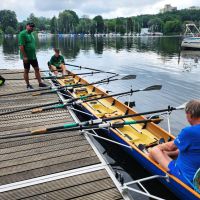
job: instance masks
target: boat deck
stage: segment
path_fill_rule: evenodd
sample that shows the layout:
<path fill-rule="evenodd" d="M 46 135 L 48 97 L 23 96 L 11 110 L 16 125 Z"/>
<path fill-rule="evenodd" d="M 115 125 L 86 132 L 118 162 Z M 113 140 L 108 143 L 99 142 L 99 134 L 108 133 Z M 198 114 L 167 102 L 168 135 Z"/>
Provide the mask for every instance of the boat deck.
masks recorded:
<path fill-rule="evenodd" d="M 108 168 L 99 156 L 95 148 L 91 146 L 91 142 L 77 130 L 72 132 L 62 132 L 32 136 L 18 137 L 14 138 L 0 139 L 0 199 L 53 199 L 108 199 L 123 199 L 123 198 L 110 176 Z M 31 114 L 31 110 L 1 116 L 0 121 L 0 138 L 10 135 L 26 134 L 33 130 L 44 127 L 48 128 L 57 125 L 74 121 L 70 113 L 67 109 L 63 109 L 59 108 L 44 112 L 35 114 Z M 0 97 L 0 113 L 8 111 L 57 101 L 59 97 L 55 94 L 51 94 L 39 96 L 33 96 L 30 94 L 19 94 L 19 95 Z M 26 90 L 24 80 L 15 80 L 11 81 L 6 81 L 5 85 L 0 87 L 0 94 L 5 94 Z M 22 78 L 23 74 L 4 75 L 5 78 Z M 36 80 L 31 80 L 31 84 L 36 88 L 38 87 Z M 30 78 L 33 77 L 33 73 L 30 73 Z M 2 72 L 9 72 L 9 69 Z"/>

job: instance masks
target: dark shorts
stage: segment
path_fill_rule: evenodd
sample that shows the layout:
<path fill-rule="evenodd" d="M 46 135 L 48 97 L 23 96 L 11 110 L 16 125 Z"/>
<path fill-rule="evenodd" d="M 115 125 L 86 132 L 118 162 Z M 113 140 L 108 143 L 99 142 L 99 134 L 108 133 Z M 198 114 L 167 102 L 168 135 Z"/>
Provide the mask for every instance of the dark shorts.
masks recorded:
<path fill-rule="evenodd" d="M 190 186 L 190 185 L 186 179 L 185 179 L 180 170 L 176 165 L 176 161 L 174 160 L 172 160 L 169 164 L 168 166 L 169 170 L 168 172 L 176 177 L 189 186 Z"/>
<path fill-rule="evenodd" d="M 23 62 L 24 68 L 29 70 L 30 69 L 30 65 L 34 68 L 39 68 L 38 62 L 37 59 L 33 59 L 35 60 L 28 60 L 27 63 L 24 63 L 24 60 Z"/>

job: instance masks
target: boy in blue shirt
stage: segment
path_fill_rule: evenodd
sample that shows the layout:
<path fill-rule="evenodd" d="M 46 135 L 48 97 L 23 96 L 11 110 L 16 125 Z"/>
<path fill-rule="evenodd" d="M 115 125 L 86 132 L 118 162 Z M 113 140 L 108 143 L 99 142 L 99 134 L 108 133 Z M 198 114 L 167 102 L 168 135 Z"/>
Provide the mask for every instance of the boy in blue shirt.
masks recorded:
<path fill-rule="evenodd" d="M 150 150 L 149 155 L 152 158 L 157 162 L 164 168 L 172 174 L 190 186 L 190 182 L 193 182 L 193 178 L 196 172 L 200 167 L 200 100 L 192 100 L 187 103 L 185 110 L 187 119 L 191 126 L 189 126 L 183 129 L 182 130 L 174 141 L 167 142 L 162 144 L 158 145 Z M 176 157 L 176 160 L 173 160 L 172 157 Z"/>

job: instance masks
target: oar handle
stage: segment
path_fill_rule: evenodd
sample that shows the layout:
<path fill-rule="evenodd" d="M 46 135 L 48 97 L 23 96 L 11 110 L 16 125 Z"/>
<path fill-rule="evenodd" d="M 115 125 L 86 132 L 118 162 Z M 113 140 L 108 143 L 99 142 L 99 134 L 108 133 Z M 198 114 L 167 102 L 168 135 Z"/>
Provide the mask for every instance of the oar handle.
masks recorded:
<path fill-rule="evenodd" d="M 34 113 L 38 113 L 43 111 L 43 109 L 41 108 L 38 108 L 34 109 L 30 112 Z"/>
<path fill-rule="evenodd" d="M 41 95 L 41 92 L 36 92 L 32 93 L 32 96 L 37 96 Z"/>
<path fill-rule="evenodd" d="M 44 129 L 40 129 L 31 131 L 31 134 L 42 134 L 47 133 L 47 128 L 42 128 Z"/>

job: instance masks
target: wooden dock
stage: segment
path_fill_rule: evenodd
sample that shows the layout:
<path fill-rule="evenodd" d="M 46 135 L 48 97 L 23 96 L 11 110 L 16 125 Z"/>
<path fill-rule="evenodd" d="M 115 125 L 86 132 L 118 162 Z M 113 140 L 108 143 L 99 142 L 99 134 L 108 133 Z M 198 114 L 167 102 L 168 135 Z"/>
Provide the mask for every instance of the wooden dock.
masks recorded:
<path fill-rule="evenodd" d="M 7 136 L 30 133 L 31 130 L 45 127 L 47 128 L 74 121 L 69 110 L 60 108 L 36 114 L 32 114 L 30 110 L 1 116 L 0 121 L 0 200 L 30 199 L 77 199 L 96 199 L 94 200 L 103 199 L 109 200 L 129 199 L 126 195 L 121 195 L 120 186 L 113 175 L 112 172 L 91 142 L 90 138 L 83 135 L 78 131 L 68 132 L 61 132 L 45 135 L 45 134 L 30 136 L 2 139 L 3 137 Z M 57 94 L 51 94 L 39 96 L 33 96 L 29 94 L 0 97 L 0 113 L 41 104 L 55 102 L 60 98 Z M 11 81 L 6 81 L 4 86 L 0 86 L 0 94 L 6 94 L 26 90 L 24 80 L 15 80 Z M 5 78 L 22 78 L 23 74 L 16 74 L 4 75 Z M 34 80 L 30 80 L 35 89 L 38 88 L 38 83 Z M 34 77 L 34 73 L 30 73 L 30 78 Z M 2 71 L 2 73 L 9 72 L 9 70 Z"/>

